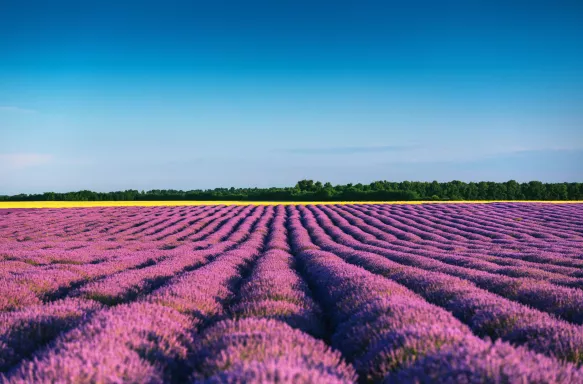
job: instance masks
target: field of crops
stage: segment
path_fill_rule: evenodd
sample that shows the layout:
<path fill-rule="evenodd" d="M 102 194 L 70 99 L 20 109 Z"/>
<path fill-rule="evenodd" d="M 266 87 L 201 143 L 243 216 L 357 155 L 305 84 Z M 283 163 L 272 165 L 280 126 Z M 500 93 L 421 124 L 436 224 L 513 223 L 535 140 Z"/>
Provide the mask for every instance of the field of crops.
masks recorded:
<path fill-rule="evenodd" d="M 0 209 L 0 383 L 54 382 L 87 383 L 177 383 L 186 382 L 231 383 L 275 382 L 280 383 L 432 383 L 583 383 L 583 204 L 495 203 L 490 204 L 354 205 L 214 205 L 159 207 L 109 207 L 50 209 Z"/>

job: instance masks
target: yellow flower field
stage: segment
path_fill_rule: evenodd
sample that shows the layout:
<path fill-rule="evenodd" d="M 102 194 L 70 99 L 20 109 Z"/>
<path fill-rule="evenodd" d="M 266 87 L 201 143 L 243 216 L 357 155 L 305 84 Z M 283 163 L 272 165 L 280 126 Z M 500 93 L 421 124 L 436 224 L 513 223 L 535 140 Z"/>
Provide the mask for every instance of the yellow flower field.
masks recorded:
<path fill-rule="evenodd" d="M 482 203 L 509 202 L 545 203 L 550 204 L 581 204 L 583 201 L 530 201 L 516 200 L 512 201 L 498 200 L 480 200 L 478 201 L 402 201 L 380 202 L 376 201 L 340 202 L 327 201 L 325 202 L 315 201 L 301 202 L 246 201 L 47 201 L 13 202 L 0 202 L 0 209 L 29 208 L 68 208 L 91 207 L 118 207 L 141 206 L 188 206 L 211 205 L 294 205 L 321 204 L 325 205 L 336 204 L 439 204 L 459 204 Z"/>

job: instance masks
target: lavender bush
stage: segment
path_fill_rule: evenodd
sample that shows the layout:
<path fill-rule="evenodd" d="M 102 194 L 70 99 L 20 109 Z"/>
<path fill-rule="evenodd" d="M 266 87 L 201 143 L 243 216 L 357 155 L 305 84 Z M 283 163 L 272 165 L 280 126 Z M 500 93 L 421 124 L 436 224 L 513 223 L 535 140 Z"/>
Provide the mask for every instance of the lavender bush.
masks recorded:
<path fill-rule="evenodd" d="M 15 210 L 0 216 L 0 383 L 529 383 L 583 383 L 583 204 L 495 203 L 491 204 L 235 206 L 117 207 Z"/>

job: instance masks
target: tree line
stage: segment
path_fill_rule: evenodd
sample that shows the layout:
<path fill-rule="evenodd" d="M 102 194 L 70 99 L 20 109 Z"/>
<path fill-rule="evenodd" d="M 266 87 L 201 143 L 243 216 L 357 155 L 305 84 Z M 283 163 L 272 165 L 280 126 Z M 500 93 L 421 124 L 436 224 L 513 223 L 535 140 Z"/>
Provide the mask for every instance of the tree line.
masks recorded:
<path fill-rule="evenodd" d="M 0 195 L 0 201 L 147 201 L 191 200 L 198 201 L 204 200 L 217 201 L 221 200 L 232 201 L 379 201 L 446 200 L 583 200 L 583 183 L 543 183 L 539 181 L 520 183 L 513 180 L 505 182 L 472 182 L 468 183 L 455 180 L 448 182 L 417 182 L 405 181 L 401 182 L 377 181 L 367 184 L 356 184 L 334 185 L 311 180 L 301 180 L 294 187 L 272 188 L 229 188 L 201 189 L 185 191 L 179 190 L 154 190 L 146 191 L 130 190 L 110 192 L 95 192 L 86 190 L 65 193 L 47 192 L 39 194 L 22 194 L 11 196 Z"/>

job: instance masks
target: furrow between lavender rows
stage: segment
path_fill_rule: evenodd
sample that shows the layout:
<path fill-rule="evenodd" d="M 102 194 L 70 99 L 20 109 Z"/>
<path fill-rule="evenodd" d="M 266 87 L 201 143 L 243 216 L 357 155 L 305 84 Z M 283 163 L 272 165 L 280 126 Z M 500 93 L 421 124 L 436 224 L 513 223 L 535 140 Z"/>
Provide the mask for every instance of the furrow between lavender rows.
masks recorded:
<path fill-rule="evenodd" d="M 156 275 L 161 271 L 168 277 L 181 270 L 204 262 L 207 258 L 226 250 L 241 240 L 245 230 L 232 233 L 236 237 L 227 242 L 220 243 L 221 239 L 225 238 L 237 228 L 237 224 L 247 218 L 246 213 L 254 209 L 248 206 L 238 215 L 234 215 L 228 220 L 223 221 L 222 226 L 200 238 L 210 237 L 209 245 L 216 244 L 215 249 L 207 249 L 197 254 L 187 249 L 176 248 L 168 251 L 157 251 L 135 254 L 129 254 L 122 259 L 111 260 L 97 264 L 78 266 L 55 267 L 51 266 L 12 276 L 2 280 L 0 287 L 0 309 L 9 310 L 32 304 L 37 304 L 44 300 L 57 299 L 67 294 L 85 294 L 90 298 L 97 298 L 104 302 L 113 303 L 123 301 L 127 294 L 131 295 L 132 287 L 138 288 L 161 283 L 163 278 Z M 87 283 L 91 283 L 87 289 L 82 289 Z M 156 263 L 162 259 L 161 264 Z M 138 267 L 145 264 L 144 268 Z M 153 264 L 150 268 L 148 263 Z M 170 274 L 165 273 L 172 270 Z M 99 280 L 105 277 L 104 281 Z"/>
<path fill-rule="evenodd" d="M 535 239 L 531 238 L 527 241 L 519 237 L 510 239 L 474 238 L 474 234 L 471 226 L 458 224 L 453 221 L 449 221 L 445 220 L 440 210 L 432 209 L 426 207 L 422 212 L 416 212 L 416 215 L 411 215 L 411 220 L 420 221 L 431 220 L 431 223 L 440 223 L 438 227 L 431 225 L 431 232 L 438 229 L 442 235 L 450 234 L 453 235 L 462 231 L 467 234 L 467 240 L 478 240 L 477 243 L 466 244 L 473 249 L 479 249 L 480 240 L 487 242 L 489 246 L 504 247 L 509 251 L 517 247 L 525 251 L 552 249 L 557 249 L 557 252 L 564 254 L 565 258 L 573 258 L 574 248 L 567 245 L 575 245 L 582 242 L 583 238 L 575 236 L 573 238 L 560 240 L 568 246 L 561 246 L 557 248 L 559 242 L 546 239 Z M 378 219 L 389 226 L 396 216 L 381 208 L 375 206 L 355 207 L 372 219 Z M 518 211 L 508 215 L 508 220 L 515 224 L 517 219 L 521 219 L 521 211 Z M 524 227 L 533 225 L 531 221 L 520 221 Z M 486 211 L 483 216 L 488 214 Z"/>
<path fill-rule="evenodd" d="M 488 212 L 472 220 L 468 220 L 462 215 L 456 215 L 457 218 L 450 218 L 446 213 L 449 208 L 435 208 L 425 207 L 422 217 L 416 210 L 414 215 L 397 211 L 396 214 L 380 207 L 371 206 L 366 208 L 367 214 L 380 220 L 392 226 L 396 225 L 406 232 L 418 233 L 424 237 L 431 238 L 430 233 L 436 232 L 450 238 L 455 234 L 463 236 L 456 239 L 461 240 L 466 239 L 484 241 L 491 244 L 503 245 L 509 241 L 513 242 L 523 248 L 532 249 L 551 249 L 556 247 L 557 241 L 551 241 L 547 238 L 543 239 L 533 237 L 542 235 L 541 231 L 548 230 L 548 228 L 542 228 L 537 232 L 526 236 L 521 232 L 510 232 L 505 235 L 488 229 L 491 228 L 481 226 L 477 228 L 478 223 L 487 219 Z M 579 231 L 562 236 L 570 239 L 567 241 L 582 241 Z M 418 231 L 415 227 L 428 220 L 439 225 L 429 224 L 429 230 Z M 508 219 L 512 224 L 506 225 L 517 225 L 522 222 L 520 217 L 509 215 Z M 470 213 L 477 208 L 464 209 L 464 214 Z M 533 224 L 529 221 L 528 225 L 531 232 Z M 561 248 L 561 252 L 569 248 Z M 520 215 L 520 211 L 515 213 Z M 410 230 L 408 225 L 412 225 Z"/>
<path fill-rule="evenodd" d="M 516 204 L 452 206 L 383 206 L 351 205 L 169 207 L 145 208 L 103 208 L 40 211 L 38 223 L 31 222 L 34 213 L 17 213 L 13 235 L 0 240 L 0 289 L 0 328 L 0 383 L 56 382 L 148 382 L 152 383 L 295 382 L 341 383 L 498 382 L 583 382 L 583 313 L 579 288 L 582 254 L 576 252 L 580 239 L 567 237 L 580 231 L 575 208 Z M 544 235 L 545 217 L 553 224 Z M 46 224 L 50 229 L 46 238 L 40 227 Z M 0 233 L 10 233 L 9 226 L 0 226 Z M 467 238 L 455 231 L 465 226 Z M 514 230 L 524 237 L 510 239 Z"/>
<path fill-rule="evenodd" d="M 166 228 L 158 233 L 153 233 L 147 238 L 152 239 L 159 241 L 163 240 L 167 242 L 182 240 L 180 235 L 183 231 L 190 230 L 194 232 L 204 230 L 206 227 L 214 222 L 222 223 L 243 210 L 243 207 L 238 207 L 233 206 L 229 207 L 224 207 L 215 211 L 191 224 L 188 223 L 177 228 L 171 227 Z"/>
<path fill-rule="evenodd" d="M 139 239 L 146 242 L 155 238 L 159 239 L 166 234 L 169 230 L 176 231 L 176 226 L 180 224 L 181 228 L 186 228 L 218 212 L 227 210 L 225 206 L 217 206 L 215 207 L 204 207 L 200 210 L 196 210 L 191 214 L 177 220 L 148 228 L 143 234 L 143 236 Z"/>
<path fill-rule="evenodd" d="M 193 357 L 195 368 L 193 378 L 196 383 L 255 382 L 290 382 L 352 383 L 355 379 L 355 371 L 343 361 L 339 353 L 330 349 L 320 338 L 324 336 L 326 331 L 322 322 L 322 313 L 319 307 L 311 298 L 309 289 L 295 270 L 293 257 L 288 251 L 287 235 L 285 229 L 285 207 L 278 206 L 264 250 L 248 277 L 243 282 L 236 297 L 231 303 L 227 312 L 206 327 L 197 340 Z"/>
<path fill-rule="evenodd" d="M 257 222 L 264 211 L 262 207 L 257 209 L 250 209 L 235 217 L 210 235 L 207 240 L 212 246 L 201 250 L 191 250 L 186 247 L 181 247 L 182 251 L 171 258 L 163 260 L 148 267 L 136 270 L 129 270 L 115 274 L 103 279 L 87 284 L 71 293 L 72 296 L 80 296 L 90 299 L 96 300 L 109 305 L 116 304 L 133 300 L 139 295 L 147 295 L 152 289 L 162 285 L 171 278 L 180 275 L 182 272 L 198 268 L 223 253 L 239 245 L 251 231 L 253 225 Z"/>
<path fill-rule="evenodd" d="M 339 213 L 346 212 L 351 213 L 344 217 L 353 224 L 358 221 L 358 225 L 364 223 L 368 224 L 367 228 L 372 228 L 375 230 L 381 230 L 384 234 L 382 239 L 391 242 L 390 248 L 397 250 L 409 250 L 414 253 L 429 248 L 427 242 L 421 247 L 414 243 L 405 244 L 400 246 L 391 238 L 387 238 L 386 232 L 392 228 L 387 224 L 386 218 L 380 217 L 348 207 L 334 207 L 333 209 Z M 517 258 L 516 262 L 520 266 L 526 266 L 538 269 L 542 271 L 553 271 L 556 273 L 583 277 L 581 269 L 583 266 L 583 260 L 574 260 L 571 258 L 566 258 L 556 253 L 551 253 L 552 257 L 541 258 L 539 262 L 535 257 L 532 261 L 527 260 L 520 263 L 519 254 L 518 256 L 515 251 L 513 256 Z M 482 247 L 477 246 L 481 244 L 480 240 L 475 239 L 471 242 L 468 241 L 451 245 L 445 244 L 450 251 L 453 247 L 453 251 L 467 257 L 475 257 L 474 254 L 477 253 L 483 258 L 485 254 L 491 253 L 492 243 L 488 242 L 484 243 Z M 508 263 L 508 257 L 500 257 L 490 256 L 488 259 L 494 262 L 501 262 Z M 522 250 L 520 254 L 529 253 L 533 253 L 528 250 Z M 430 244 L 439 250 L 439 244 Z M 518 247 L 523 248 L 523 245 L 519 244 Z M 409 249 L 405 246 L 409 244 Z M 467 247 L 472 247 L 472 249 L 467 249 Z M 460 252 L 460 248 L 465 251 Z M 510 252 L 505 252 L 506 256 Z M 357 217 L 351 217 L 352 214 Z M 451 227 L 447 228 L 451 231 Z"/>
<path fill-rule="evenodd" d="M 481 337 L 489 337 L 495 340 L 501 339 L 516 345 L 523 345 L 534 351 L 578 364 L 583 364 L 583 328 L 521 304 L 509 300 L 479 288 L 470 282 L 447 274 L 422 269 L 397 263 L 376 253 L 356 250 L 333 240 L 335 227 L 330 226 L 322 220 L 318 220 L 306 210 L 301 214 L 313 244 L 340 257 L 344 260 L 386 277 L 404 286 L 418 294 L 426 300 L 447 310 L 470 327 L 475 334 Z"/>
<path fill-rule="evenodd" d="M 122 234 L 134 238 L 140 234 L 147 231 L 151 231 L 153 228 L 171 226 L 186 220 L 199 217 L 204 217 L 212 207 L 194 207 L 194 209 L 184 213 L 179 210 L 170 210 L 153 215 L 156 217 L 146 221 L 148 222 L 138 227 L 134 227 L 115 232 L 116 235 Z"/>
<path fill-rule="evenodd" d="M 192 370 L 191 354 L 194 349 L 194 339 L 198 328 L 224 312 L 224 306 L 234 294 L 234 288 L 241 279 L 242 269 L 249 268 L 263 248 L 267 231 L 260 229 L 268 227 L 273 212 L 261 216 L 254 232 L 250 234 L 245 243 L 230 251 L 224 253 L 206 265 L 172 279 L 165 285 L 137 301 L 97 312 L 88 321 L 61 335 L 45 349 L 37 352 L 33 359 L 23 361 L 7 374 L 2 381 L 10 383 L 43 382 L 57 381 L 65 377 L 70 382 L 147 382 L 151 383 L 182 382 L 189 376 Z"/>
<path fill-rule="evenodd" d="M 543 266 L 544 264 L 515 261 L 514 265 L 501 266 L 486 260 L 482 254 L 470 256 L 465 255 L 425 246 L 421 249 L 409 249 L 393 245 L 383 234 L 384 224 L 374 220 L 359 212 L 348 208 L 329 209 L 328 207 L 318 207 L 317 209 L 329 215 L 339 215 L 360 232 L 359 236 L 369 244 L 382 247 L 386 249 L 404 252 L 436 259 L 448 264 L 460 266 L 502 275 L 510 277 L 525 277 L 548 281 L 554 284 L 566 286 L 572 288 L 583 288 L 583 282 L 583 275 L 583 271 L 578 268 L 569 268 L 557 266 L 555 268 L 568 269 L 572 275 L 564 275 L 556 271 L 551 273 L 552 265 Z M 580 265 L 583 266 L 583 260 Z"/>
<path fill-rule="evenodd" d="M 504 276 L 457 266 L 450 265 L 429 257 L 402 252 L 388 251 L 381 247 L 364 243 L 365 238 L 371 240 L 363 231 L 347 222 L 344 218 L 337 214 L 331 213 L 329 218 L 331 222 L 329 227 L 337 233 L 338 240 L 356 250 L 363 250 L 379 254 L 399 263 L 418 267 L 422 269 L 442 272 L 471 281 L 479 287 L 507 298 L 528 305 L 578 324 L 583 323 L 583 290 L 558 286 L 547 282 L 524 278 L 512 278 Z M 322 218 L 327 215 L 323 214 Z"/>
<path fill-rule="evenodd" d="M 333 253 L 322 251 L 313 243 L 297 208 L 288 207 L 290 215 L 288 226 L 292 241 L 292 249 L 303 265 L 307 276 L 318 288 L 315 293 L 332 317 L 332 346 L 340 350 L 356 369 L 361 382 L 417 382 L 429 380 L 436 382 L 442 379 L 443 369 L 447 366 L 449 376 L 465 382 L 515 382 L 525 379 L 534 382 L 583 382 L 583 373 L 571 364 L 564 364 L 553 358 L 540 355 L 520 347 L 515 347 L 503 342 L 491 343 L 472 334 L 471 330 L 447 311 L 431 304 L 408 289 L 392 281 L 345 262 Z M 434 365 L 435 360 L 449 361 L 447 365 Z"/>

